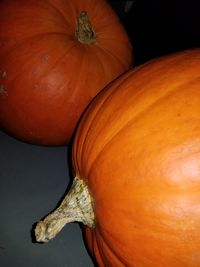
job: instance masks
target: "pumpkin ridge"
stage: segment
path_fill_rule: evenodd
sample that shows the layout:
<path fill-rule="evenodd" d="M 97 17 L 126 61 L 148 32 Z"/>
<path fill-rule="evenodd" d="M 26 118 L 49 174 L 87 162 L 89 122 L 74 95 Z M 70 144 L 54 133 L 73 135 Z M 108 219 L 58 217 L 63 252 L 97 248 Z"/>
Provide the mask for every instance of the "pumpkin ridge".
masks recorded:
<path fill-rule="evenodd" d="M 11 54 L 13 50 L 15 50 L 17 46 L 18 51 L 19 49 L 19 45 L 20 47 L 23 46 L 27 42 L 34 41 L 34 38 L 38 43 L 38 39 L 41 35 L 42 37 L 48 35 L 46 36 L 53 35 L 65 35 L 63 36 L 67 35 L 63 32 L 48 32 L 44 33 L 40 33 L 27 37 L 20 41 L 19 41 L 12 46 L 12 48 L 9 48 L 9 52 L 7 52 L 7 55 Z M 72 47 L 73 47 L 77 44 L 75 42 Z M 74 41 L 75 40 L 71 41 L 74 42 Z M 70 47 L 69 51 L 71 49 Z M 43 37 L 42 39 L 44 39 Z"/>
<path fill-rule="evenodd" d="M 62 16 L 65 22 L 66 23 L 68 23 L 66 24 L 70 26 L 71 29 L 73 27 L 71 26 L 70 25 L 70 24 L 68 20 L 67 21 L 67 16 L 63 13 L 65 12 L 63 12 L 55 5 L 54 4 L 54 3 L 48 1 L 46 4 L 53 9 L 56 10 L 57 13 L 61 15 L 61 18 Z"/>
<path fill-rule="evenodd" d="M 38 40 L 42 35 L 42 37 L 45 36 L 45 37 L 51 35 L 58 35 L 71 36 L 70 34 L 66 34 L 65 32 L 50 31 L 48 32 L 43 32 L 35 33 L 34 35 L 28 36 L 20 40 L 16 41 L 14 45 L 11 47 L 9 47 L 9 52 L 6 51 L 6 55 L 7 53 L 8 55 L 13 52 L 12 51 L 17 49 L 18 50 L 19 50 L 19 46 L 27 45 L 26 44 L 26 42 L 30 42 L 35 40 L 38 41 Z M 44 39 L 43 37 L 42 39 Z"/>
<path fill-rule="evenodd" d="M 126 64 L 127 66 L 126 59 L 123 63 L 122 58 L 121 59 L 116 55 L 113 54 L 112 51 L 111 51 L 108 49 L 104 47 L 101 47 L 97 42 L 96 47 L 97 47 L 104 52 L 105 52 L 110 56 L 116 60 L 122 67 L 123 68 L 125 68 Z M 126 68 L 127 70 L 129 69 L 127 68 Z"/>
<path fill-rule="evenodd" d="M 54 69 L 56 65 L 57 66 L 59 64 L 60 60 L 62 60 L 69 52 L 70 51 L 75 47 L 78 45 L 76 43 L 72 45 L 63 55 L 58 58 L 54 64 L 55 65 L 51 65 L 51 68 L 46 70 L 39 78 L 38 76 L 40 83 L 38 83 L 38 85 L 41 84 L 42 80 L 46 77 L 47 73 L 48 73 Z M 9 87 L 13 85 L 12 84 L 17 80 L 17 77 L 21 75 L 23 71 L 23 69 L 21 66 L 18 72 L 16 72 L 16 73 L 12 80 L 9 81 Z M 25 72 L 24 73 L 25 75 L 27 68 L 28 70 L 27 65 L 24 67 Z"/>
<path fill-rule="evenodd" d="M 67 49 L 68 50 L 64 52 L 66 53 L 63 53 L 63 55 L 59 57 L 56 61 L 51 67 L 51 68 L 46 71 L 49 72 L 53 70 L 60 62 L 69 52 L 70 54 L 70 51 L 76 47 L 78 46 L 76 45 L 78 44 L 74 43 Z M 48 74 L 46 73 L 42 76 L 46 76 Z"/>
<path fill-rule="evenodd" d="M 92 232 L 90 231 L 91 238 L 92 244 L 89 249 L 91 250 L 92 256 L 96 259 L 98 263 L 101 267 L 105 267 L 104 262 L 104 256 L 102 252 L 104 252 L 101 250 L 103 250 L 102 248 L 97 241 L 96 237 L 97 233 L 95 232 L 97 232 L 95 228 L 94 228 Z M 87 228 L 86 231 L 88 230 Z"/>
<path fill-rule="evenodd" d="M 101 249 L 103 256 L 103 258 L 106 260 L 103 262 L 107 262 L 107 258 L 109 257 L 105 256 L 105 253 L 104 253 L 102 248 L 104 248 L 105 251 L 105 245 L 107 249 L 106 248 L 107 254 L 109 253 L 113 257 L 114 256 L 116 262 L 117 260 L 118 264 L 117 266 L 120 267 L 118 266 L 124 267 L 122 266 L 127 266 L 125 262 L 124 261 L 123 257 L 120 257 L 118 252 L 117 254 L 111 245 L 112 245 L 112 242 L 109 246 L 109 242 L 104 238 L 103 232 L 98 229 L 99 234 L 96 234 L 95 235 L 96 243 L 97 243 L 99 248 Z M 104 245 L 104 246 L 98 244 L 100 243 L 98 242 L 102 243 L 103 241 Z M 122 262 L 123 264 L 123 265 L 121 264 Z M 108 232 L 107 233 L 109 236 Z M 99 240 L 101 239 L 102 241 Z M 96 233 L 96 231 L 94 232 Z M 107 267 L 106 265 L 105 267 Z M 113 262 L 113 259 L 112 260 Z"/>
<path fill-rule="evenodd" d="M 156 59 L 152 59 L 152 60 L 141 65 L 136 67 L 133 69 L 129 71 L 125 74 L 123 76 L 123 80 L 114 81 L 117 82 L 114 89 L 114 87 L 112 84 L 112 89 L 114 92 L 119 85 L 120 87 L 122 83 L 125 83 L 129 76 L 133 73 L 136 75 L 138 74 L 136 73 L 142 71 L 144 72 L 146 68 L 148 68 L 153 62 L 158 60 L 158 58 Z M 165 61 L 165 58 L 168 62 L 170 59 L 170 63 L 173 63 L 175 59 L 176 60 L 173 56 L 169 58 L 168 56 L 164 56 L 160 59 L 164 58 Z M 110 95 L 105 98 L 107 99 L 104 99 L 104 103 L 106 103 L 108 101 L 111 94 L 108 94 Z M 96 114 L 93 119 L 97 119 L 96 118 L 98 114 L 96 113 L 94 114 Z M 101 109 L 97 112 L 100 113 L 101 113 L 102 109 Z M 90 129 L 88 127 L 87 133 L 88 133 Z M 86 139 L 85 137 L 84 143 L 88 144 L 86 143 Z M 140 90 L 140 92 L 143 92 L 145 90 Z M 107 90 L 107 87 L 104 89 Z M 177 53 L 180 54 L 181 56 L 181 53 Z M 187 54 L 186 51 L 185 54 Z M 94 124 L 94 122 L 91 123 Z M 83 153 L 80 154 L 83 155 Z M 162 67 L 161 68 L 162 70 Z M 97 97 L 98 99 L 98 96 Z"/>
<path fill-rule="evenodd" d="M 109 85 L 105 88 L 103 93 L 107 94 L 100 106 L 98 106 L 98 110 L 95 112 L 95 116 L 91 119 L 90 120 L 91 123 L 90 124 L 87 128 L 86 136 L 88 134 L 91 128 L 95 122 L 95 121 L 97 117 L 104 107 L 104 105 L 115 92 L 117 88 L 121 86 L 121 84 L 125 82 L 129 77 L 131 74 L 131 70 L 129 73 L 128 71 L 124 77 L 123 75 L 123 79 L 118 81 L 117 81 L 116 85 L 112 87 L 112 90 L 107 90 L 107 87 L 111 85 Z M 84 140 L 83 144 L 81 148 L 79 147 L 81 146 L 77 145 L 77 148 L 82 152 L 84 150 L 87 154 L 87 150 L 86 148 L 89 142 L 88 138 L 84 138 Z M 81 153 L 81 154 L 83 159 L 85 153 Z M 83 160 L 82 158 L 81 160 L 81 165 L 83 165 Z M 93 146 L 90 143 L 91 147 Z M 97 95 L 96 100 L 98 97 Z M 79 142 L 77 141 L 76 141 L 77 143 Z"/>
<path fill-rule="evenodd" d="M 70 98 L 73 99 L 73 95 L 77 93 L 77 86 L 80 78 L 82 74 L 84 74 L 86 78 L 86 75 L 83 70 L 84 70 L 85 66 L 85 63 L 87 66 L 87 60 L 85 50 L 84 48 L 81 55 L 81 59 L 79 59 L 79 65 L 77 69 L 76 70 L 76 78 L 74 80 L 74 85 L 71 91 Z M 77 43 L 73 48 L 78 45 Z M 78 68 L 78 72 L 77 70 Z M 66 57 L 66 54 L 65 55 Z"/>
<path fill-rule="evenodd" d="M 135 121 L 142 115 L 148 112 L 148 110 L 155 106 L 160 102 L 161 102 L 169 96 L 173 94 L 175 89 L 176 91 L 181 90 L 182 90 L 182 86 L 184 86 L 189 83 L 191 83 L 191 81 L 192 80 L 196 79 L 194 78 L 192 76 L 190 81 L 189 79 L 189 81 L 179 84 L 179 86 L 175 85 L 174 86 L 174 87 L 165 94 L 160 97 L 155 101 L 146 107 L 134 117 L 124 123 L 121 127 L 118 131 L 114 131 L 114 133 L 101 148 L 101 150 L 91 164 L 88 170 L 88 173 L 90 173 L 99 157 L 104 153 L 104 151 L 110 144 L 117 135 L 122 134 L 122 133 L 124 130 L 124 128 L 126 128 Z M 196 78 L 197 79 L 199 79 L 200 78 L 198 75 Z M 104 124 L 104 128 L 106 127 Z M 115 92 L 114 90 L 113 94 Z M 141 92 L 142 91 L 138 92 L 141 93 Z M 103 130 L 104 132 L 104 129 Z"/>
<path fill-rule="evenodd" d="M 93 238 L 93 242 L 96 246 L 97 247 L 93 246 L 93 252 L 95 256 L 96 259 L 97 257 L 99 261 L 99 256 L 101 260 L 102 265 L 103 263 L 102 267 L 106 267 L 104 263 L 106 260 L 103 249 L 103 245 L 102 247 L 100 243 L 99 245 L 98 239 L 95 237 L 98 237 L 98 233 L 97 233 L 96 229 L 93 230 L 96 232 L 92 233 Z M 97 254 L 98 252 L 98 258 L 97 256 L 96 252 Z M 104 240 L 103 241 L 104 243 Z"/>
<path fill-rule="evenodd" d="M 108 86 L 109 86 L 111 85 L 107 85 L 105 88 L 105 91 L 103 88 L 102 91 L 103 94 L 107 94 L 104 100 L 103 101 L 103 102 L 97 104 L 96 108 L 95 109 L 95 113 L 92 120 L 90 118 L 89 123 L 89 125 L 87 125 L 87 129 L 86 134 L 87 135 L 91 128 L 94 123 L 94 121 L 93 121 L 96 117 L 96 115 L 97 117 L 100 111 L 101 113 L 101 108 L 103 105 L 105 101 L 106 103 L 107 97 L 108 99 L 111 93 L 112 95 L 112 90 L 108 90 L 108 91 L 106 90 Z M 86 139 L 84 139 L 84 141 L 81 146 L 80 148 L 80 144 L 76 147 L 82 151 L 82 149 L 83 149 L 85 145 Z M 85 112 L 85 113 L 89 113 L 90 108 L 90 104 L 88 108 Z M 98 95 L 97 95 L 94 100 L 95 102 L 98 98 Z M 79 143 L 79 140 L 76 140 L 76 143 Z M 86 127 L 85 125 L 84 123 L 84 127 Z M 98 109 L 97 107 L 98 105 Z"/>
<path fill-rule="evenodd" d="M 95 114 L 92 121 L 91 119 L 90 122 L 87 128 L 87 133 L 86 133 L 87 135 L 90 130 L 93 124 L 95 119 L 98 115 L 99 111 L 100 113 L 101 111 L 100 112 L 101 108 L 106 100 L 109 96 L 110 95 L 108 95 L 101 104 L 98 108 L 98 110 L 96 110 Z M 83 151 L 86 145 L 87 140 L 85 137 L 84 141 L 83 141 L 81 146 L 77 145 L 77 149 L 81 151 Z M 83 154 L 85 153 L 81 153 L 82 157 L 81 160 L 81 164 L 83 161 Z M 79 139 L 76 143 L 78 144 L 80 141 Z M 111 91 L 110 93 L 112 93 Z"/>
<path fill-rule="evenodd" d="M 121 86 L 121 84 L 127 80 L 129 76 L 130 74 L 131 76 L 131 72 L 129 72 L 123 77 L 124 78 L 115 84 L 117 85 L 113 87 L 112 90 L 107 90 L 107 85 L 105 88 L 103 93 L 107 94 L 100 106 L 98 106 L 98 110 L 96 110 L 95 115 L 91 120 L 90 118 L 90 124 L 87 128 L 87 132 L 86 135 L 87 135 L 91 128 L 93 124 L 94 124 L 97 117 L 104 107 L 104 105 L 109 99 L 115 91 L 117 87 Z M 85 138 L 81 148 L 78 146 L 76 147 L 82 151 L 83 151 L 83 148 L 86 152 L 87 150 L 86 148 L 89 141 L 87 141 L 88 139 L 89 138 Z M 97 100 L 98 98 L 98 94 L 96 98 Z M 82 157 L 84 153 L 81 153 Z M 81 162 L 83 162 L 82 160 L 81 158 Z M 109 84 L 108 86 L 110 86 Z M 89 109 L 88 110 L 89 112 Z"/>

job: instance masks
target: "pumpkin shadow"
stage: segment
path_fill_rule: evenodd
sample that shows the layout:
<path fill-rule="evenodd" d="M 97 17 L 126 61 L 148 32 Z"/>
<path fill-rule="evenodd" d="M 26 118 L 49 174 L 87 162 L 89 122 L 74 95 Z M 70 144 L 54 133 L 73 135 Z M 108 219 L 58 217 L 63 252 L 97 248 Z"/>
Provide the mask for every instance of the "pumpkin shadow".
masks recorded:
<path fill-rule="evenodd" d="M 35 229 L 37 224 L 37 222 L 33 224 L 30 232 L 31 238 L 31 242 L 35 244 L 36 243 L 40 243 L 42 242 L 38 242 L 36 239 L 35 233 Z"/>

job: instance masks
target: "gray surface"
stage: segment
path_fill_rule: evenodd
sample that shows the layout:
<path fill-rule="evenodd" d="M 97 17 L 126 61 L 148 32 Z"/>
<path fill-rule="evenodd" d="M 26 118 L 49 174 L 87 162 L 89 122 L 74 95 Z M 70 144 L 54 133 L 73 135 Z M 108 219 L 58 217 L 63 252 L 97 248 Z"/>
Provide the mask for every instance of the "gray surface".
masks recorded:
<path fill-rule="evenodd" d="M 55 239 L 46 244 L 33 243 L 31 237 L 31 230 L 34 223 L 53 209 L 64 194 L 69 182 L 69 178 L 67 162 L 67 147 L 42 147 L 24 143 L 11 137 L 0 131 L 0 213 L 0 267 L 7 267 L 77 267 L 81 266 L 88 267 L 93 267 L 92 262 L 87 252 L 83 241 L 81 229 L 78 224 L 74 223 L 67 225 Z"/>

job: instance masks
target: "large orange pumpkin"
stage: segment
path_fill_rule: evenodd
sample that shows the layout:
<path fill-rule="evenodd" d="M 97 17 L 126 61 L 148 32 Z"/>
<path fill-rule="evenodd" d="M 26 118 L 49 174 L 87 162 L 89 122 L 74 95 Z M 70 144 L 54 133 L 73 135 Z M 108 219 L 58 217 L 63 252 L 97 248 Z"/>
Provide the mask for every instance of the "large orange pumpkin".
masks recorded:
<path fill-rule="evenodd" d="M 105 0 L 64 0 L 19 0 L 1 0 L 0 5 L 0 122 L 0 127 L 16 137 L 31 143 L 49 145 L 61 145 L 69 142 L 81 114 L 93 97 L 106 85 L 129 68 L 131 63 L 131 46 L 126 33 L 117 16 Z"/>
<path fill-rule="evenodd" d="M 64 224 L 73 220 L 81 221 L 86 225 L 85 229 L 86 237 L 90 251 L 100 267 L 196 267 L 200 267 L 200 49 L 182 52 L 154 60 L 124 75 L 99 94 L 88 108 L 80 123 L 73 146 L 73 159 L 75 178 L 71 191 L 57 210 L 39 223 L 36 229 L 36 236 L 38 240 L 47 241 L 55 236 Z"/>

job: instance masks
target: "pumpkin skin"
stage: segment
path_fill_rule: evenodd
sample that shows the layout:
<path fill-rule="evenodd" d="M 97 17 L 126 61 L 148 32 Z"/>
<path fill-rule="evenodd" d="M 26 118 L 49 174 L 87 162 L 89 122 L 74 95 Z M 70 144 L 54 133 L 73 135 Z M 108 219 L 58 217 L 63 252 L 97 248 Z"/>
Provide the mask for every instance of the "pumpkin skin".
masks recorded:
<path fill-rule="evenodd" d="M 96 220 L 94 228 L 85 227 L 85 232 L 90 252 L 95 257 L 99 267 L 120 267 L 124 266 L 135 267 L 200 267 L 200 123 L 200 49 L 194 49 L 159 58 L 125 74 L 100 93 L 92 102 L 82 118 L 77 131 L 73 145 L 73 162 L 75 175 L 86 182 L 93 201 L 93 206 Z"/>
<path fill-rule="evenodd" d="M 0 4 L 0 117 L 0 128 L 20 139 L 34 144 L 47 145 L 61 145 L 69 143 L 77 123 L 84 109 L 95 95 L 106 85 L 118 76 L 130 68 L 132 57 L 131 46 L 127 35 L 118 18 L 107 2 L 103 0 L 84 1 L 76 0 L 32 0 L 28 1 L 2 0 Z M 93 43 L 85 43 L 78 41 L 75 33 L 77 26 L 77 18 L 82 11 L 86 11 L 96 35 Z"/>

